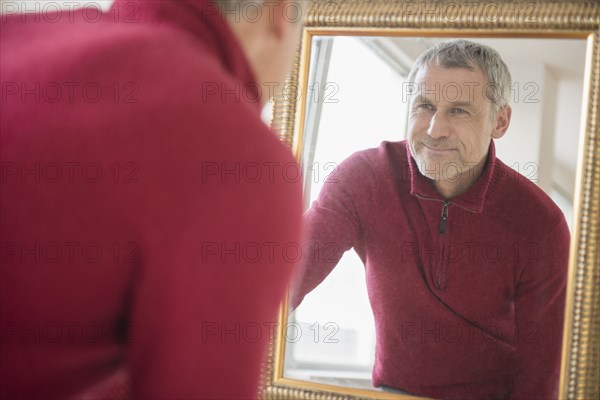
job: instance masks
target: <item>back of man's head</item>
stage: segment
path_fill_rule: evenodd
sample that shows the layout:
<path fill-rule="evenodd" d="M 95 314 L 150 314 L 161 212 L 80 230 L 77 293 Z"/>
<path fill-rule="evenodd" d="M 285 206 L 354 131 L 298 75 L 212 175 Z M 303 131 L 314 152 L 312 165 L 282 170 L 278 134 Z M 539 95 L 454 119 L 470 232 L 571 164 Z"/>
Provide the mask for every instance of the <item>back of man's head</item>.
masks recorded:
<path fill-rule="evenodd" d="M 218 8 L 224 21 L 228 23 L 236 35 L 254 71 L 259 84 L 267 84 L 275 87 L 273 97 L 281 92 L 286 77 L 292 68 L 293 56 L 300 38 L 302 23 L 308 10 L 310 1 L 304 0 L 213 0 L 214 5 Z"/>

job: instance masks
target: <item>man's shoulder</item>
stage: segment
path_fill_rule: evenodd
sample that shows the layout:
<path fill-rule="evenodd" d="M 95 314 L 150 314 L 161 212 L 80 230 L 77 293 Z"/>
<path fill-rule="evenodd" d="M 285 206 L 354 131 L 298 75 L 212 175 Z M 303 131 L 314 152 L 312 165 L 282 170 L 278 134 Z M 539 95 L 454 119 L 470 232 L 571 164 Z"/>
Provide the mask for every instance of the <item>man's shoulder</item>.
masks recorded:
<path fill-rule="evenodd" d="M 183 122 L 194 122 L 219 119 L 224 113 L 236 114 L 236 119 L 260 121 L 256 108 L 257 98 L 244 99 L 244 88 L 240 88 L 235 79 L 221 64 L 217 56 L 187 34 L 167 25 L 144 23 L 117 23 L 105 19 L 93 24 L 74 14 L 73 22 L 64 16 L 55 23 L 11 16 L 2 24 L 1 49 L 3 62 L 0 66 L 4 86 L 16 93 L 7 93 L 6 107 L 17 120 L 37 110 L 52 107 L 53 113 L 47 118 L 77 120 L 89 112 L 99 119 L 110 119 L 130 133 L 142 116 L 147 121 L 161 122 L 178 118 Z M 266 131 L 266 127 L 256 123 L 257 130 Z M 221 125 L 228 125 L 228 120 L 220 118 Z M 88 130 L 94 130 L 95 126 L 88 126 Z M 238 130 L 238 136 L 243 136 L 243 132 Z"/>
<path fill-rule="evenodd" d="M 7 99 L 3 103 L 3 138 L 12 144 L 4 150 L 14 158 L 41 157 L 61 142 L 61 157 L 101 160 L 133 159 L 139 167 L 155 177 L 176 173 L 181 175 L 202 170 L 196 166 L 204 162 L 227 162 L 226 168 L 238 168 L 240 162 L 292 163 L 291 154 L 261 120 L 258 106 L 243 97 L 245 92 L 236 85 L 236 79 L 222 66 L 217 57 L 188 35 L 169 26 L 145 24 L 62 22 L 55 24 L 21 20 L 15 16 L 2 26 L 0 67 L 3 87 L 9 85 L 14 94 L 6 94 Z M 224 89 L 237 91 L 226 96 Z"/>
<path fill-rule="evenodd" d="M 57 81 L 69 79 L 75 82 L 98 82 L 108 75 L 113 80 L 150 81 L 155 88 L 162 84 L 165 89 L 172 88 L 180 91 L 192 74 L 210 80 L 232 78 L 226 72 L 218 59 L 218 55 L 210 51 L 190 34 L 171 25 L 140 21 L 127 23 L 121 19 L 115 21 L 109 13 L 97 20 L 90 20 L 82 9 L 71 12 L 64 12 L 55 20 L 48 16 L 36 18 L 35 13 L 24 18 L 20 15 L 12 15 L 2 18 L 0 41 L 2 57 L 2 78 L 24 81 Z"/>
<path fill-rule="evenodd" d="M 325 185 L 323 189 L 332 190 L 343 190 L 358 198 L 377 198 L 382 189 L 396 184 L 401 179 L 407 181 L 407 175 L 398 171 L 408 172 L 407 156 L 405 142 L 396 142 L 382 141 L 379 146 L 356 151 L 342 161 L 328 177 L 325 183 L 330 184 L 335 183 L 335 185 Z"/>
<path fill-rule="evenodd" d="M 562 211 L 546 192 L 528 178 L 506 165 L 501 160 L 497 159 L 494 175 L 488 189 L 490 197 L 494 199 L 489 206 L 495 220 L 506 228 L 524 237 L 535 237 L 539 239 L 546 237 L 550 230 L 561 224 L 566 226 L 565 218 Z"/>
<path fill-rule="evenodd" d="M 355 152 L 343 161 L 344 164 L 359 168 L 363 168 L 367 166 L 379 172 L 390 167 L 390 163 L 398 164 L 399 165 L 406 164 L 408 160 L 406 145 L 407 141 L 398 141 L 394 142 L 386 141 L 382 141 L 379 146 L 360 150 Z"/>

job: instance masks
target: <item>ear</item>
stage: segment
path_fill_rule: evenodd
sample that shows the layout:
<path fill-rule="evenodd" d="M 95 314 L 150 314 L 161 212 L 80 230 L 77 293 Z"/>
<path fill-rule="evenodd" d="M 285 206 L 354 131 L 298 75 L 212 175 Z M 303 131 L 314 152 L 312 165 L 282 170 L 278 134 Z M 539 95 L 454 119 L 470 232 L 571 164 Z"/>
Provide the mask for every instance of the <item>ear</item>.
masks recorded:
<path fill-rule="evenodd" d="M 496 116 L 495 125 L 492 131 L 491 137 L 495 139 L 501 138 L 506 132 L 510 124 L 511 117 L 512 113 L 512 108 L 508 105 L 503 106 Z"/>
<path fill-rule="evenodd" d="M 267 5 L 263 5 L 265 15 L 268 15 L 269 31 L 279 40 L 283 39 L 289 31 L 292 24 L 289 23 L 287 13 L 291 13 L 291 18 L 294 18 L 295 7 L 289 6 L 290 0 L 279 0 L 270 7 Z"/>

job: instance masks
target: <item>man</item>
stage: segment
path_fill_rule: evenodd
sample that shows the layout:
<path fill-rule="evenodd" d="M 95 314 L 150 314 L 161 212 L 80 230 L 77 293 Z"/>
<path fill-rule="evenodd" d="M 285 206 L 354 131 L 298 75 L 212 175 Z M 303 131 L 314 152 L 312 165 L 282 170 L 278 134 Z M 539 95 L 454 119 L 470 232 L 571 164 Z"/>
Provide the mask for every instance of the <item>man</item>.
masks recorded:
<path fill-rule="evenodd" d="M 291 2 L 253 3 L 263 16 L 243 18 L 243 1 L 211 2 L 207 0 L 117 1 L 110 13 L 100 16 L 93 9 L 18 15 L 10 6 L 2 16 L 0 68 L 2 81 L 1 140 L 2 177 L 1 220 L 1 342 L 0 397 L 8 399 L 76 398 L 211 399 L 256 398 L 261 364 L 293 263 L 280 252 L 283 245 L 297 242 L 301 217 L 301 189 L 283 176 L 280 169 L 294 158 L 260 119 L 261 106 L 268 100 L 269 88 L 281 87 L 302 27 L 282 12 Z M 253 244 L 268 244 L 258 256 Z M 253 175 L 243 174 L 252 166 Z"/>
<path fill-rule="evenodd" d="M 465 40 L 441 42 L 417 58 L 408 78 L 411 94 L 408 141 L 383 143 L 377 148 L 357 152 L 339 166 L 335 182 L 325 183 L 318 199 L 305 214 L 307 254 L 302 278 L 295 283 L 292 298 L 293 308 L 330 273 L 344 252 L 354 247 L 365 266 L 367 286 L 376 326 L 376 356 L 373 373 L 373 386 L 435 398 L 454 399 L 556 399 L 559 379 L 569 234 L 563 214 L 544 192 L 496 158 L 494 142 L 505 134 L 512 118 L 508 99 L 511 80 L 509 71 L 495 49 Z"/>

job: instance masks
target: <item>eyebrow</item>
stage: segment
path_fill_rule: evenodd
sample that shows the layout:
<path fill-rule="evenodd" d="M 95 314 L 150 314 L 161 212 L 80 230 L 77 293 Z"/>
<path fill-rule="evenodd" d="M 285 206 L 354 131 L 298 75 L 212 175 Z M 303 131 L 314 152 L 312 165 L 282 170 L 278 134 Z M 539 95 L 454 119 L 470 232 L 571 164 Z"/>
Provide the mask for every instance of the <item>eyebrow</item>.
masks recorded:
<path fill-rule="evenodd" d="M 455 107 L 471 108 L 475 109 L 473 103 L 469 102 L 450 102 L 450 104 L 451 104 Z"/>
<path fill-rule="evenodd" d="M 457 101 L 455 102 L 449 102 L 452 106 L 453 107 L 461 107 L 465 108 L 476 109 L 473 104 L 472 102 Z M 415 98 L 414 104 L 421 103 L 429 103 L 433 104 L 435 102 L 426 96 L 424 96 L 417 94 Z"/>

